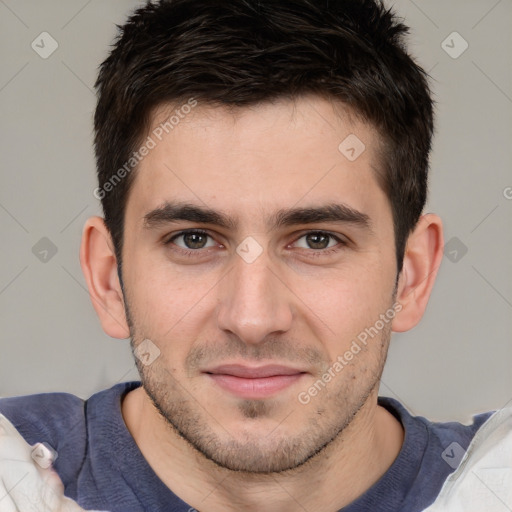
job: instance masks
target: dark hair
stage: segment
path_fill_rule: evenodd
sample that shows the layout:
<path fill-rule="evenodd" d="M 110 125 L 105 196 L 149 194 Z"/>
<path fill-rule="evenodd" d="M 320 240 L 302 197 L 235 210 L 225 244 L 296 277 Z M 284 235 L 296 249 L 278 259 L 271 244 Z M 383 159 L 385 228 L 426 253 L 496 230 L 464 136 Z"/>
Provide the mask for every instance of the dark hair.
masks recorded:
<path fill-rule="evenodd" d="M 99 185 L 94 194 L 101 199 L 106 223 L 112 237 L 120 266 L 125 208 L 134 173 L 126 165 L 147 134 L 152 112 L 160 105 L 186 103 L 192 98 L 203 104 L 241 107 L 285 97 L 294 98 L 311 93 L 336 100 L 359 118 L 375 127 L 380 135 L 382 148 L 378 181 L 390 200 L 393 215 L 398 271 L 402 266 L 405 244 L 423 209 L 427 193 L 428 160 L 433 130 L 433 106 L 426 74 L 406 52 L 403 39 L 409 30 L 378 0 L 161 0 L 137 9 L 121 29 L 109 57 L 102 63 L 96 85 L 98 100 L 95 116 L 95 147 Z"/>

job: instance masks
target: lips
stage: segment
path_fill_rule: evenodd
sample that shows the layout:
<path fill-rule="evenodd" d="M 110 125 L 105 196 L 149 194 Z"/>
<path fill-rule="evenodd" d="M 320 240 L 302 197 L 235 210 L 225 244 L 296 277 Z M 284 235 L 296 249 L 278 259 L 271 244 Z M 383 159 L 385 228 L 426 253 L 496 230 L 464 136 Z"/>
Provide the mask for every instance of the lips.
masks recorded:
<path fill-rule="evenodd" d="M 205 373 L 229 375 L 242 378 L 252 379 L 263 378 L 281 375 L 293 375 L 305 372 L 301 369 L 297 369 L 280 365 L 268 365 L 260 367 L 252 367 L 235 364 L 225 364 L 206 371 Z"/>
<path fill-rule="evenodd" d="M 301 369 L 289 367 L 281 365 L 268 365 L 257 367 L 246 366 L 237 364 L 225 364 L 203 371 L 216 384 L 224 390 L 232 394 L 243 398 L 262 399 L 273 395 L 292 385 L 308 373 Z"/>

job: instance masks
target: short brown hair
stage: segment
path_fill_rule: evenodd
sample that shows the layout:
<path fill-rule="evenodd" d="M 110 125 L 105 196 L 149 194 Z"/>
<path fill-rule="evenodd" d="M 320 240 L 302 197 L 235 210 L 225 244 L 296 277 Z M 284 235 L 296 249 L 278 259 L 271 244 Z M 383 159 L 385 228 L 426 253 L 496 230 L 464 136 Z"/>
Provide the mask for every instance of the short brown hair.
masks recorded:
<path fill-rule="evenodd" d="M 109 57 L 102 63 L 96 85 L 98 100 L 95 116 L 95 147 L 99 185 L 106 224 L 112 236 L 120 266 L 125 208 L 134 173 L 128 173 L 113 186 L 105 187 L 140 145 L 154 108 L 165 103 L 184 103 L 192 97 L 200 103 L 241 107 L 276 99 L 312 93 L 341 102 L 363 120 L 372 124 L 379 131 L 384 147 L 380 184 L 389 198 L 393 214 L 398 271 L 402 266 L 405 245 L 409 234 L 416 224 L 425 204 L 427 193 L 428 160 L 433 130 L 433 105 L 426 74 L 406 52 L 403 39 L 408 30 L 379 0 L 162 0 L 148 3 L 134 12 L 122 27 Z"/>

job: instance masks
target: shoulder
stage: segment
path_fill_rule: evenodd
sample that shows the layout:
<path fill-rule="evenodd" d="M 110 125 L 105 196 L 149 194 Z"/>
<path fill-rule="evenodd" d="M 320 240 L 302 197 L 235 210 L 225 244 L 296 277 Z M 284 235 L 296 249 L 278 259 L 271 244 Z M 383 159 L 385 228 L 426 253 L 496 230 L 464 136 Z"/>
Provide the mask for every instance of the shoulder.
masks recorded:
<path fill-rule="evenodd" d="M 56 452 L 54 467 L 63 482 L 67 486 L 76 480 L 85 456 L 87 443 L 85 413 L 85 401 L 76 396 L 66 393 L 45 393 L 0 399 L 0 412 L 7 418 L 30 445 L 40 442 L 47 444 Z"/>
<path fill-rule="evenodd" d="M 429 421 L 424 418 L 420 418 L 424 420 L 433 443 L 438 444 L 443 447 L 442 458 L 454 469 L 458 466 L 468 447 L 474 438 L 484 425 L 492 416 L 495 411 L 491 411 L 473 415 L 471 420 L 466 424 L 459 422 L 452 421 L 448 422 L 439 422 Z M 450 463 L 450 456 L 456 459 Z"/>
<path fill-rule="evenodd" d="M 40 442 L 48 444 L 56 453 L 54 468 L 65 485 L 67 495 L 72 496 L 76 495 L 76 487 L 88 455 L 89 444 L 91 436 L 97 435 L 98 425 L 115 417 L 121 422 L 120 409 L 120 398 L 128 391 L 140 385 L 139 381 L 116 384 L 112 388 L 100 391 L 86 400 L 68 393 L 45 393 L 0 399 L 0 411 L 14 426 L 30 445 Z M 111 442 L 108 437 L 103 443 Z"/>
<path fill-rule="evenodd" d="M 443 422 L 433 421 L 422 416 L 411 414 L 403 404 L 392 398 L 386 397 L 379 397 L 379 404 L 385 407 L 390 412 L 396 416 L 401 422 L 405 429 L 414 425 L 415 429 L 426 433 L 428 437 L 428 446 L 448 447 L 450 443 L 458 443 L 465 450 L 482 425 L 492 416 L 494 411 L 485 412 L 473 415 L 471 420 L 465 424 L 460 422 L 454 421 Z"/>
<path fill-rule="evenodd" d="M 503 505 L 512 511 L 512 406 L 494 412 L 485 422 L 475 435 L 472 440 L 456 470 L 447 479 L 435 503 L 428 508 L 428 512 L 464 512 L 468 510 L 485 510 L 491 512 L 504 510 Z"/>
<path fill-rule="evenodd" d="M 419 415 L 414 415 L 402 404 L 395 399 L 384 397 L 379 397 L 379 404 L 383 406 L 401 422 L 405 431 L 405 438 L 402 450 L 408 463 L 408 467 L 412 468 L 413 473 L 408 484 L 407 495 L 400 510 L 423 510 L 434 502 L 448 478 L 460 466 L 474 439 L 478 438 L 483 433 L 489 419 L 493 417 L 493 411 L 473 415 L 471 420 L 466 424 L 454 421 L 444 422 L 433 421 Z"/>
<path fill-rule="evenodd" d="M 58 440 L 61 436 L 74 436 L 74 432 L 84 429 L 84 409 L 85 401 L 74 395 L 66 393 L 43 393 L 38 394 L 13 397 L 0 399 L 0 412 L 7 417 L 29 444 L 45 441 L 53 445 L 59 445 Z"/>

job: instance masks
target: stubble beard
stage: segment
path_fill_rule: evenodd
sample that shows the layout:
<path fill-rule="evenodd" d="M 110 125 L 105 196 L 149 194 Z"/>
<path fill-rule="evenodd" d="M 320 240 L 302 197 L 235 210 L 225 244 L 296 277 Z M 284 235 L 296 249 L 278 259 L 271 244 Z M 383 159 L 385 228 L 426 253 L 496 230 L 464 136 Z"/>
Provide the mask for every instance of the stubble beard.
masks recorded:
<path fill-rule="evenodd" d="M 144 390 L 162 417 L 173 431 L 203 456 L 222 468 L 233 471 L 248 473 L 277 473 L 297 469 L 328 448 L 334 441 L 342 438 L 344 432 L 378 386 L 385 361 L 391 329 L 384 329 L 379 338 L 371 341 L 380 344 L 381 351 L 373 355 L 360 353 L 364 358 L 352 365 L 347 366 L 311 400 L 309 412 L 304 416 L 304 406 L 297 401 L 282 411 L 282 405 L 271 398 L 263 400 L 240 400 L 233 414 L 243 418 L 237 424 L 243 423 L 250 428 L 241 427 L 234 437 L 214 416 L 215 409 L 202 404 L 180 383 L 162 363 L 162 356 L 150 366 L 145 366 L 136 359 L 138 369 Z M 252 428 L 256 422 L 264 423 L 267 418 L 283 418 L 282 424 L 269 433 L 268 428 L 256 429 Z M 302 426 L 297 427 L 294 416 L 301 413 Z M 137 345 L 138 336 L 132 335 L 132 347 Z M 286 431 L 287 420 L 293 428 Z"/>

